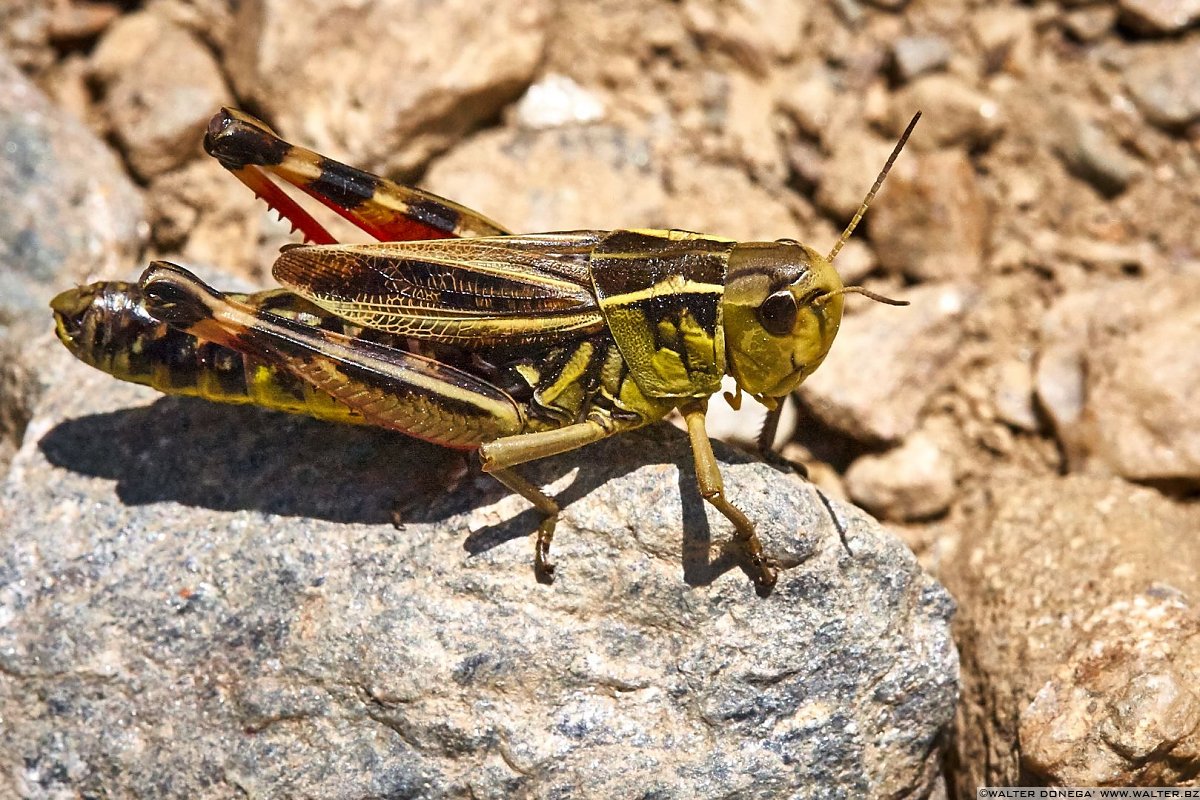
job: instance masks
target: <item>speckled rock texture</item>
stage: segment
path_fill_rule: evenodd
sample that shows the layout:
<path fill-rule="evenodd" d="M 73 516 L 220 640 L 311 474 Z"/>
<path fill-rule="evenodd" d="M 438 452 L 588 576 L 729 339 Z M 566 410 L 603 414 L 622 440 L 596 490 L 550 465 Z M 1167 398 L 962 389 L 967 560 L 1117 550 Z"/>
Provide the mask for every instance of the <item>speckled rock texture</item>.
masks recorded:
<path fill-rule="evenodd" d="M 123 271 L 137 255 L 145 235 L 140 196 L 114 156 L 79 120 L 55 106 L 0 53 L 0 313 L 0 326 L 23 314 L 44 312 L 46 297 L 60 282 Z"/>
<path fill-rule="evenodd" d="M 386 433 L 155 395 L 90 371 L 44 340 L 36 356 L 54 381 L 35 412 L 2 493 L 0 565 L 0 794 L 8 796 L 243 797 L 797 797 L 923 796 L 937 786 L 941 747 L 957 696 L 957 656 L 948 631 L 954 603 L 901 543 L 856 509 L 834 503 L 851 555 L 812 486 L 723 449 L 728 489 L 760 527 L 767 547 L 786 567 L 773 596 L 758 599 L 729 542 L 730 529 L 697 496 L 685 435 L 668 426 L 620 438 L 528 470 L 568 502 L 553 548 L 560 570 L 553 586 L 538 585 L 530 566 L 535 515 L 485 475 L 467 475 L 453 493 L 429 489 L 462 473 L 457 455 Z M 409 521 L 400 531 L 387 522 L 389 504 L 399 498 Z"/>
<path fill-rule="evenodd" d="M 1200 591 L 1195 565 L 1200 562 L 1200 510 L 1119 480 L 1074 476 L 1055 480 L 1011 483 L 998 491 L 988 520 L 974 519 L 976 533 L 941 571 L 963 606 L 955 627 L 964 662 L 964 684 L 957 729 L 958 791 L 962 797 L 979 786 L 1197 786 L 1200 773 L 1200 704 L 1196 692 L 1200 667 L 1200 617 L 1194 599 Z"/>

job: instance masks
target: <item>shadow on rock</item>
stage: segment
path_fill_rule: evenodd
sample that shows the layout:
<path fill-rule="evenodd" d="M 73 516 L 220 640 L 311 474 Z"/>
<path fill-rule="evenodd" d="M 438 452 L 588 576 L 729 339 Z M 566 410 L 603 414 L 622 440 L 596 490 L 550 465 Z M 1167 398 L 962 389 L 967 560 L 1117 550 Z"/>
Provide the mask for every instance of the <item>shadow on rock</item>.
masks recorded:
<path fill-rule="evenodd" d="M 509 490 L 479 471 L 473 454 L 463 454 L 380 429 L 335 425 L 251 407 L 225 406 L 191 398 L 165 397 L 150 405 L 67 420 L 54 427 L 38 444 L 51 464 L 83 474 L 116 481 L 117 497 L 128 506 L 166 502 L 221 511 L 249 510 L 342 523 L 389 524 L 399 519 L 402 524 L 434 523 L 500 500 Z M 523 472 L 545 487 L 578 466 L 572 482 L 554 495 L 564 510 L 613 478 L 649 463 L 677 463 L 682 512 L 684 580 L 691 585 L 706 585 L 745 560 L 739 548 L 731 543 L 712 558 L 712 538 L 705 504 L 698 492 L 686 436 L 665 424 L 590 446 L 584 456 L 569 454 L 525 466 Z M 527 537 L 539 527 L 540 514 L 531 507 L 506 520 L 468 533 L 462 545 L 466 553 L 479 554 L 514 539 Z M 734 463 L 752 460 L 736 451 L 717 446 L 722 462 Z M 631 448 L 630 438 L 641 440 Z"/>
<path fill-rule="evenodd" d="M 124 504 L 137 505 L 168 501 L 222 511 L 253 510 L 286 516 L 304 516 L 338 522 L 389 523 L 392 509 L 421 501 L 426 514 L 438 510 L 426 497 L 442 495 L 464 468 L 461 454 L 382 430 L 336 425 L 250 407 L 223 406 L 189 398 L 167 397 L 146 406 L 62 421 L 41 439 L 39 446 L 51 464 L 85 474 L 117 481 L 117 495 Z"/>

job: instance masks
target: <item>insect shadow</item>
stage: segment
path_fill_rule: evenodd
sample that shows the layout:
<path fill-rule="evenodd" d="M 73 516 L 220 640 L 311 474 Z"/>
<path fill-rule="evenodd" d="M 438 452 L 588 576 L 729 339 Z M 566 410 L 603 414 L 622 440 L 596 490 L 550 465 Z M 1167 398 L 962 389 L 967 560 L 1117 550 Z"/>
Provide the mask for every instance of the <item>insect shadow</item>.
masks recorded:
<path fill-rule="evenodd" d="M 165 502 L 220 511 L 252 510 L 276 515 L 315 518 L 337 523 L 392 524 L 398 511 L 402 523 L 433 523 L 488 505 L 509 494 L 507 489 L 479 471 L 474 453 L 463 454 L 377 428 L 337 425 L 248 406 L 219 405 L 193 398 L 163 397 L 149 405 L 69 419 L 52 428 L 38 444 L 52 465 L 113 481 L 118 499 L 128 506 Z M 574 469 L 573 481 L 556 495 L 569 523 L 570 505 L 634 466 L 656 463 L 676 463 L 682 510 L 684 582 L 704 586 L 742 562 L 736 548 L 724 547 L 714 559 L 704 501 L 699 497 L 686 435 L 667 425 L 659 425 L 520 468 L 535 482 L 548 485 Z M 527 538 L 538 528 L 540 513 L 529 509 L 498 523 L 465 534 L 462 547 L 471 554 L 481 553 L 512 540 Z M 723 461 L 741 461 L 741 456 L 718 446 Z"/>

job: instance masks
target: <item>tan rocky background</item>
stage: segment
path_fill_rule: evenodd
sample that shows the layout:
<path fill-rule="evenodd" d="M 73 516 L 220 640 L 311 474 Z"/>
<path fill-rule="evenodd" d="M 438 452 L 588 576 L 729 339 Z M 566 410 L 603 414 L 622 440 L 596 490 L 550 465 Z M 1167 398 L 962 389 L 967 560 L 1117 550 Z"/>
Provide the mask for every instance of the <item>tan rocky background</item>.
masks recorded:
<path fill-rule="evenodd" d="M 159 0 L 124 4 L 6 1 L 0 9 L 8 107 L 37 106 L 39 90 L 106 144 L 67 163 L 86 174 L 45 189 L 44 203 L 87 204 L 92 191 L 105 196 L 68 256 L 26 278 L 47 284 L 134 275 L 159 254 L 260 285 L 289 231 L 200 150 L 200 132 L 219 105 L 245 107 L 297 144 L 454 198 L 520 231 L 673 226 L 745 239 L 797 238 L 826 250 L 849 219 L 913 111 L 925 115 L 863 225 L 837 261 L 845 278 L 912 302 L 899 310 L 853 299 L 830 359 L 803 388 L 780 436 L 784 454 L 807 465 L 815 483 L 888 521 L 960 603 L 955 631 L 962 658 L 962 698 L 946 772 L 950 794 L 968 798 L 980 784 L 1197 784 L 1200 780 L 1200 512 L 1193 501 L 1200 483 L 1200 4 L 1191 0 L 1073 0 L 989 3 L 952 0 L 556 0 L 323 2 L 319 0 Z M 1 424 L 10 453 L 24 431 L 26 379 L 0 367 Z M 718 423 L 727 439 L 751 442 L 758 422 L 746 412 Z M 14 213 L 6 209 L 7 266 L 20 263 Z"/>

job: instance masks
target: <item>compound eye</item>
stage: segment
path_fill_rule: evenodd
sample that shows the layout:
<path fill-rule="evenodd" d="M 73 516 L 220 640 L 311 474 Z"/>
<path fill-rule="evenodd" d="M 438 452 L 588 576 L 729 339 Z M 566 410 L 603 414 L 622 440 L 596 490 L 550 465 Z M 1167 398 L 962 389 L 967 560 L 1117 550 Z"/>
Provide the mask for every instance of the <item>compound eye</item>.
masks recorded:
<path fill-rule="evenodd" d="M 771 295 L 758 307 L 758 320 L 767 332 L 775 336 L 782 336 L 790 334 L 795 324 L 797 316 L 797 306 L 795 300 L 790 291 L 784 290 Z"/>

